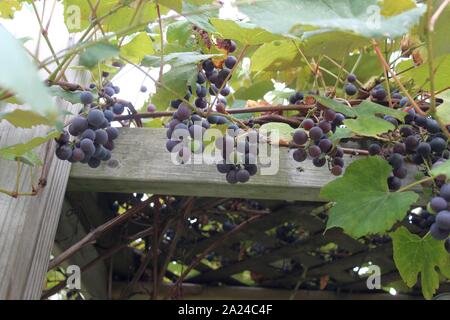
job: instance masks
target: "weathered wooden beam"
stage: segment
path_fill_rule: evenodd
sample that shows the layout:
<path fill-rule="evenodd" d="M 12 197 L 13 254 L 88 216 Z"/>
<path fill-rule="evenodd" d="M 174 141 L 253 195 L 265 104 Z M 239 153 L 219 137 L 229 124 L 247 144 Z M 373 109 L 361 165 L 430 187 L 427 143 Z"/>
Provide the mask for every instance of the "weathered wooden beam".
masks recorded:
<path fill-rule="evenodd" d="M 218 287 L 193 284 L 184 284 L 181 286 L 183 299 L 188 300 L 216 300 L 214 299 L 223 300 L 289 300 L 292 296 L 294 300 L 397 300 L 422 299 L 418 296 L 400 295 L 393 296 L 389 294 L 379 293 L 340 293 L 332 291 L 319 290 L 315 291 L 311 290 L 299 290 L 295 292 L 291 290 L 270 289 L 258 287 L 228 286 L 222 286 Z M 147 281 L 137 283 L 132 290 L 133 294 L 133 299 L 149 299 L 149 294 L 152 290 L 152 284 Z M 128 284 L 125 282 L 113 282 L 113 298 L 119 297 L 121 290 Z M 165 284 L 160 289 L 159 295 L 163 297 L 172 290 L 172 286 Z"/>
<path fill-rule="evenodd" d="M 165 129 L 137 128 L 123 128 L 119 137 L 115 142 L 116 147 L 113 152 L 113 159 L 99 168 L 93 170 L 86 165 L 77 164 L 73 166 L 68 187 L 69 191 L 128 192 L 144 192 L 161 194 L 231 198 L 276 199 L 289 200 L 322 201 L 319 197 L 319 189 L 334 178 L 327 169 L 314 167 L 310 160 L 300 164 L 293 161 L 286 148 L 280 148 L 280 167 L 277 174 L 252 177 L 250 182 L 245 184 L 231 185 L 225 181 L 225 176 L 217 171 L 214 165 L 198 164 L 175 165 L 171 160 L 171 155 L 166 149 L 165 144 L 167 139 Z M 304 172 L 299 172 L 298 167 L 303 167 Z M 351 162 L 350 158 L 346 156 L 346 163 Z"/>

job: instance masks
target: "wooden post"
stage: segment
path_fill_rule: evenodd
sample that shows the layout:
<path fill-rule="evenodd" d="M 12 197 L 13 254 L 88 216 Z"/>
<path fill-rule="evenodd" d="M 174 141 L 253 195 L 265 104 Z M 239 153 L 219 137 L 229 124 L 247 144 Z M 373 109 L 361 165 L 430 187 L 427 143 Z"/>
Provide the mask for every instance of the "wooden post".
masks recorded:
<path fill-rule="evenodd" d="M 49 151 L 49 172 L 47 178 L 47 186 L 36 196 L 13 198 L 4 194 L 0 194 L 0 299 L 39 299 L 44 285 L 48 265 L 58 223 L 70 170 L 70 163 L 57 160 L 54 156 L 54 143 Z M 45 135 L 49 127 L 37 127 L 33 129 L 17 129 L 5 121 L 1 121 L 0 126 L 0 148 L 28 141 L 34 137 Z M 0 187 L 9 190 L 13 190 L 15 185 L 17 166 L 15 162 L 0 159 Z M 30 188 L 30 179 L 29 168 L 24 167 L 19 186 L 24 189 Z M 78 106 L 74 106 L 58 98 L 56 102 L 60 108 L 65 108 L 72 112 L 78 110 Z M 46 143 L 35 150 L 43 159 L 46 149 Z M 83 84 L 82 76 L 74 76 L 72 80 Z M 17 106 L 9 105 L 8 109 L 18 108 Z"/>

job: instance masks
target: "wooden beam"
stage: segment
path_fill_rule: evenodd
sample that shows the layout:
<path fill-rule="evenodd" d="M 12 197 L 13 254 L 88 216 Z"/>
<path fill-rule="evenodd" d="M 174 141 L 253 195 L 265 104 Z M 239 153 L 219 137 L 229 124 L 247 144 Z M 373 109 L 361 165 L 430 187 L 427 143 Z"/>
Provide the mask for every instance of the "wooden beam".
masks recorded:
<path fill-rule="evenodd" d="M 270 289 L 258 287 L 228 286 L 222 286 L 218 287 L 193 284 L 182 284 L 182 298 L 186 300 L 289 300 L 292 295 L 294 300 L 411 300 L 421 299 L 421 297 L 402 295 L 393 296 L 389 294 L 381 293 L 340 293 L 332 291 L 327 291 L 299 290 L 295 292 L 291 290 Z M 132 299 L 149 299 L 149 294 L 152 290 L 152 284 L 147 281 L 137 283 L 132 290 L 133 294 Z M 128 283 L 124 282 L 113 282 L 113 298 L 117 298 L 122 290 Z M 171 285 L 165 284 L 160 289 L 159 295 L 163 297 L 172 289 Z"/>
<path fill-rule="evenodd" d="M 115 142 L 116 147 L 113 152 L 113 159 L 96 169 L 91 169 L 87 165 L 77 164 L 72 167 L 68 189 L 74 191 L 121 192 L 129 193 L 138 192 L 205 197 L 271 199 L 314 201 L 324 201 L 319 198 L 320 188 L 334 178 L 327 168 L 315 168 L 310 160 L 300 164 L 295 162 L 290 155 L 287 148 L 280 148 L 279 167 L 278 174 L 252 177 L 250 182 L 245 184 L 231 185 L 225 181 L 225 176 L 217 171 L 214 165 L 200 164 L 175 165 L 171 160 L 171 155 L 166 149 L 165 144 L 167 140 L 165 129 L 137 128 L 122 128 L 120 136 Z M 349 156 L 345 158 L 346 163 L 352 162 Z M 299 172 L 298 167 L 303 167 L 304 172 Z"/>

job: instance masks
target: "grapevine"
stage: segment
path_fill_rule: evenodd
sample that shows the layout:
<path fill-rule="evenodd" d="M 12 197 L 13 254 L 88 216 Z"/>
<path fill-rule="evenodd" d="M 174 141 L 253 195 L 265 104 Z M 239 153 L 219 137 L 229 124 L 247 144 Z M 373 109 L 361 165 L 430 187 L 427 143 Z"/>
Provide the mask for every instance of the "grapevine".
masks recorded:
<path fill-rule="evenodd" d="M 68 32 L 78 36 L 77 42 L 61 51 L 55 50 L 35 3 L 29 4 L 37 18 L 42 37 L 51 54 L 45 59 L 29 50 L 0 24 L 0 43 L 5 43 L 5 54 L 18 59 L 0 59 L 0 66 L 10 73 L 0 79 L 0 104 L 28 106 L 0 112 L 0 118 L 19 128 L 30 129 L 36 126 L 47 126 L 46 135 L 27 142 L 0 148 L 1 161 L 15 161 L 19 165 L 14 190 L 0 189 L 0 193 L 14 197 L 37 196 L 45 186 L 53 155 L 61 161 L 101 172 L 124 154 L 116 153 L 123 142 L 122 128 L 156 128 L 164 131 L 165 157 L 174 166 L 213 166 L 216 176 L 207 178 L 229 188 L 242 188 L 265 184 L 265 168 L 272 164 L 271 154 L 284 153 L 297 172 L 290 171 L 286 179 L 304 177 L 303 171 L 319 172 L 330 181 L 320 189 L 320 199 L 330 202 L 321 214 L 327 221 L 327 229 L 338 227 L 348 235 L 375 245 L 393 242 L 395 264 L 408 286 L 404 256 L 412 255 L 408 242 L 430 243 L 441 249 L 440 256 L 427 270 L 416 270 L 431 283 L 439 275 L 448 279 L 450 262 L 442 252 L 450 253 L 450 92 L 447 81 L 450 53 L 443 43 L 448 29 L 448 0 L 436 7 L 434 1 L 407 1 L 394 5 L 389 1 L 367 1 L 379 9 L 380 26 L 374 27 L 368 14 L 369 4 L 358 3 L 351 8 L 347 1 L 279 1 L 254 5 L 238 1 L 234 5 L 246 18 L 222 19 L 218 12 L 223 4 L 210 1 L 205 5 L 188 4 L 183 1 L 129 1 L 83 7 L 80 12 L 91 14 L 73 28 L 65 15 Z M 301 238 L 295 224 L 286 223 L 273 229 L 276 239 L 287 245 L 296 243 Z M 226 219 L 219 228 L 230 236 L 248 222 Z M 23 166 L 30 166 L 31 191 L 19 188 Z M 128 71 L 140 78 L 130 97 L 128 83 L 119 83 Z M 78 83 L 68 75 L 74 70 L 88 74 L 88 83 Z M 256 243 L 249 246 L 248 256 L 263 254 L 267 248 Z M 72 112 L 55 107 L 54 97 L 70 102 Z M 262 206 L 243 199 L 250 210 L 262 215 Z M 212 262 L 217 256 L 205 251 L 198 255 Z M 125 208 L 114 201 L 110 209 L 116 213 Z M 137 204 L 145 195 L 139 192 L 132 198 Z M 33 170 L 40 172 L 37 188 Z M 431 298 L 434 292 L 424 290 L 425 298 Z M 187 201 L 183 209 L 192 210 L 192 203 Z M 62 1 L 66 10 L 71 1 Z M 35 152 L 42 144 L 44 153 Z M 170 228 L 170 240 L 175 231 Z M 439 283 L 432 283 L 433 291 Z"/>

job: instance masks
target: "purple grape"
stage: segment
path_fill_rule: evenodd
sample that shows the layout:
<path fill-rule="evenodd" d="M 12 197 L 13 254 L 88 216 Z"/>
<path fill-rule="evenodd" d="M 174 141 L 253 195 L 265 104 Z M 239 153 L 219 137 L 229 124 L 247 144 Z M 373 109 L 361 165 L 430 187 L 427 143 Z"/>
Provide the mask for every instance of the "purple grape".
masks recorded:
<path fill-rule="evenodd" d="M 89 125 L 95 128 L 98 128 L 102 126 L 104 122 L 105 118 L 103 112 L 97 109 L 95 109 L 90 111 L 87 117 L 87 121 Z"/>
<path fill-rule="evenodd" d="M 88 91 L 85 91 L 80 94 L 80 102 L 85 105 L 91 104 L 93 102 L 94 98 L 93 94 L 92 93 Z"/>
<path fill-rule="evenodd" d="M 294 132 L 293 139 L 294 142 L 299 145 L 303 145 L 308 141 L 308 137 L 307 133 L 303 130 L 298 130 Z"/>
<path fill-rule="evenodd" d="M 150 112 L 151 113 L 156 111 L 156 107 L 155 105 L 150 103 L 147 107 L 147 112 Z"/>
<path fill-rule="evenodd" d="M 249 181 L 250 177 L 250 175 L 248 171 L 244 169 L 241 169 L 237 171 L 236 176 L 237 181 L 241 183 L 245 183 L 245 182 Z"/>
<path fill-rule="evenodd" d="M 314 158 L 312 162 L 314 166 L 319 167 L 323 167 L 326 163 L 326 159 L 324 158 Z"/>
<path fill-rule="evenodd" d="M 321 149 L 317 146 L 313 145 L 314 146 L 310 146 L 308 150 L 309 155 L 313 158 L 316 158 L 320 156 L 322 152 L 321 153 Z"/>
<path fill-rule="evenodd" d="M 107 135 L 108 133 L 108 138 L 110 141 L 114 140 L 119 137 L 119 132 L 117 128 L 113 127 L 109 127 L 106 129 Z"/>
<path fill-rule="evenodd" d="M 322 152 L 327 153 L 331 150 L 333 144 L 332 144 L 331 140 L 327 139 L 323 139 L 319 141 L 319 146 L 322 151 Z"/>
<path fill-rule="evenodd" d="M 105 110 L 104 113 L 105 118 L 110 122 L 112 122 L 114 119 L 114 113 L 110 110 Z"/>
<path fill-rule="evenodd" d="M 75 148 L 72 153 L 71 160 L 75 162 L 78 162 L 84 160 L 85 157 L 85 153 L 79 148 Z"/>
<path fill-rule="evenodd" d="M 142 85 L 140 89 L 140 90 L 142 93 L 146 93 L 148 89 L 147 88 L 146 86 Z"/>
<path fill-rule="evenodd" d="M 355 82 L 357 79 L 357 77 L 353 74 L 349 74 L 347 77 L 347 81 L 351 83 Z"/>
<path fill-rule="evenodd" d="M 347 83 L 344 87 L 344 89 L 347 95 L 351 96 L 355 95 L 358 91 L 357 87 L 355 85 L 351 83 Z"/>
<path fill-rule="evenodd" d="M 108 87 L 110 86 L 104 88 L 104 92 L 107 96 L 111 97 L 114 96 L 115 92 L 114 88 L 112 87 Z"/>
<path fill-rule="evenodd" d="M 112 108 L 113 113 L 117 115 L 121 115 L 124 111 L 125 109 L 124 105 L 119 103 L 115 103 Z"/>
<path fill-rule="evenodd" d="M 309 132 L 309 137 L 315 141 L 319 141 L 323 135 L 323 130 L 319 127 L 313 127 Z"/>
<path fill-rule="evenodd" d="M 372 143 L 369 147 L 369 153 L 371 156 L 375 156 L 380 154 L 381 152 L 381 146 L 377 143 Z"/>
<path fill-rule="evenodd" d="M 182 104 L 178 109 L 175 114 L 176 114 L 176 118 L 181 121 L 183 121 L 189 119 L 191 115 L 191 111 L 189 107 L 183 104 Z"/>
<path fill-rule="evenodd" d="M 449 236 L 449 231 L 447 230 L 440 229 L 437 224 L 438 223 L 434 223 L 430 228 L 430 233 L 432 237 L 436 240 L 441 241 L 447 239 Z"/>
<path fill-rule="evenodd" d="M 443 198 L 438 196 L 431 199 L 430 204 L 430 205 L 434 212 L 439 212 L 447 209 L 448 207 L 448 202 Z"/>
<path fill-rule="evenodd" d="M 340 176 L 343 172 L 343 170 L 341 166 L 336 165 L 332 167 L 331 172 L 334 176 Z"/>
<path fill-rule="evenodd" d="M 92 140 L 88 139 L 82 139 L 80 143 L 80 148 L 82 149 L 86 156 L 92 156 L 95 152 L 96 149 L 94 144 Z"/>
<path fill-rule="evenodd" d="M 76 136 L 80 134 L 86 130 L 87 128 L 88 130 L 88 120 L 85 118 L 81 116 L 76 116 L 72 121 L 69 127 L 69 132 L 72 136 Z"/>
<path fill-rule="evenodd" d="M 301 125 L 304 129 L 309 131 L 310 130 L 311 130 L 314 126 L 315 125 L 313 120 L 311 119 L 307 119 L 303 120 L 303 121 Z"/>
<path fill-rule="evenodd" d="M 232 170 L 227 173 L 226 178 L 227 182 L 231 184 L 236 184 L 238 182 L 237 177 L 237 172 L 236 170 Z"/>
<path fill-rule="evenodd" d="M 225 63 L 225 65 L 228 69 L 232 69 L 235 65 L 237 63 L 237 59 L 233 56 L 228 56 L 225 60 L 224 65 Z"/>
<path fill-rule="evenodd" d="M 72 148 L 66 145 L 64 145 L 62 146 L 57 148 L 56 151 L 56 155 L 58 159 L 63 160 L 67 160 L 71 158 L 72 156 Z"/>
<path fill-rule="evenodd" d="M 302 148 L 298 148 L 300 149 L 296 149 L 293 153 L 293 159 L 298 162 L 302 162 L 306 160 L 307 159 L 307 155 L 306 151 Z"/>
<path fill-rule="evenodd" d="M 95 132 L 96 137 L 95 138 L 95 143 L 103 145 L 107 143 L 109 138 L 108 133 L 103 129 L 97 129 Z"/>
<path fill-rule="evenodd" d="M 450 183 L 446 184 L 444 184 L 440 189 L 440 196 L 447 200 L 448 201 L 450 201 Z"/>
<path fill-rule="evenodd" d="M 333 122 L 336 118 L 337 115 L 335 111 L 331 109 L 326 109 L 323 115 L 323 116 L 326 121 Z"/>

